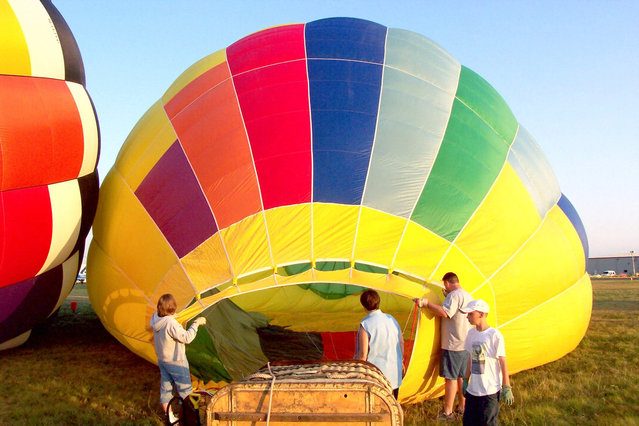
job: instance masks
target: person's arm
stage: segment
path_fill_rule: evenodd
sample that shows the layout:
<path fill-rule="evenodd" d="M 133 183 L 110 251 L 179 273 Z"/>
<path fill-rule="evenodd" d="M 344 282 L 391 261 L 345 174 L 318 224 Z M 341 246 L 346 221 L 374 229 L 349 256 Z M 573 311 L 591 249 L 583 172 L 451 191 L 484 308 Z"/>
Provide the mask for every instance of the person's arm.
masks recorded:
<path fill-rule="evenodd" d="M 514 397 L 512 392 L 512 388 L 510 382 L 509 376 L 506 359 L 504 356 L 499 356 L 498 358 L 502 375 L 502 382 L 501 399 L 508 405 L 512 405 L 514 401 Z"/>
<path fill-rule="evenodd" d="M 355 359 L 358 360 L 366 361 L 368 353 L 369 347 L 369 339 L 368 334 L 360 324 L 357 337 L 358 341 L 358 350 L 355 356 Z"/>
<path fill-rule="evenodd" d="M 192 342 L 196 337 L 198 328 L 200 324 L 204 324 L 206 321 L 204 317 L 199 317 L 195 320 L 194 320 L 190 327 L 186 330 L 174 319 L 172 320 L 167 329 L 168 334 L 177 341 L 181 343 L 188 344 Z"/>
<path fill-rule="evenodd" d="M 443 317 L 448 318 L 448 315 L 441 305 L 430 301 L 426 298 L 419 298 L 421 299 L 416 299 L 419 307 L 422 308 L 426 308 L 430 310 L 433 314 L 439 317 Z"/>

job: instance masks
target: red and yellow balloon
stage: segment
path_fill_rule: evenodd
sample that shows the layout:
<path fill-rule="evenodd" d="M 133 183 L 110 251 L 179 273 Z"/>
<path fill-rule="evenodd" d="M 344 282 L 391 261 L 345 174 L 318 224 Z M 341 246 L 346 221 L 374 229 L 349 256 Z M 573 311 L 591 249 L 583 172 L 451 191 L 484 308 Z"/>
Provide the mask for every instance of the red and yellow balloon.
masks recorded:
<path fill-rule="evenodd" d="M 91 226 L 97 204 L 98 180 L 96 169 L 99 152 L 99 132 L 95 111 L 85 87 L 84 67 L 76 41 L 58 10 L 47 0 L 0 0 L 0 349 L 14 347 L 26 341 L 33 326 L 46 318 L 58 308 L 73 286 L 83 255 L 85 238 Z"/>

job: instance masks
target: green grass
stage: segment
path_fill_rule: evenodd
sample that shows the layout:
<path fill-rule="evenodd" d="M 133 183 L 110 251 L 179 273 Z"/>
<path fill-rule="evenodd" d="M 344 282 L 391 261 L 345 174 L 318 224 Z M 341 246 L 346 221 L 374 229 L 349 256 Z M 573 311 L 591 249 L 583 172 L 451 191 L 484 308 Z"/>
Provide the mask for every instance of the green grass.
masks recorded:
<path fill-rule="evenodd" d="M 35 333 L 24 346 L 0 353 L 0 425 L 19 425 L 26 424 L 59 425 L 114 424 L 161 425 L 161 413 L 158 401 L 159 373 L 156 367 L 128 351 L 104 330 L 88 303 L 84 286 L 77 286 L 54 319 Z M 618 280 L 594 281 L 594 301 L 592 320 L 586 336 L 577 349 L 556 362 L 514 375 L 512 379 L 516 403 L 510 407 L 502 407 L 500 418 L 503 425 L 639 425 L 639 371 L 636 360 L 639 350 L 639 281 Z M 441 406 L 441 401 L 428 401 L 404 407 L 407 426 L 437 424 L 433 421 Z M 69 308 L 69 300 L 78 300 L 78 310 L 74 315 Z"/>

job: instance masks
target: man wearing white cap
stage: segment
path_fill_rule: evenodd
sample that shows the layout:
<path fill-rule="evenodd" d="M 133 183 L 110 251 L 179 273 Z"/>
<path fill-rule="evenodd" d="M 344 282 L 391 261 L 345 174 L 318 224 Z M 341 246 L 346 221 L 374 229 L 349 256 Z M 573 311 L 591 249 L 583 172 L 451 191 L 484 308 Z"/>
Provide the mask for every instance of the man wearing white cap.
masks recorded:
<path fill-rule="evenodd" d="M 504 338 L 500 331 L 488 325 L 487 318 L 490 308 L 484 300 L 478 299 L 472 301 L 462 308 L 461 311 L 467 313 L 468 322 L 475 327 L 469 330 L 465 343 L 465 348 L 470 354 L 467 371 L 464 382 L 464 388 L 466 399 L 466 404 L 463 419 L 463 425 L 498 425 L 499 403 L 500 399 L 510 406 L 514 401 L 507 368 Z"/>

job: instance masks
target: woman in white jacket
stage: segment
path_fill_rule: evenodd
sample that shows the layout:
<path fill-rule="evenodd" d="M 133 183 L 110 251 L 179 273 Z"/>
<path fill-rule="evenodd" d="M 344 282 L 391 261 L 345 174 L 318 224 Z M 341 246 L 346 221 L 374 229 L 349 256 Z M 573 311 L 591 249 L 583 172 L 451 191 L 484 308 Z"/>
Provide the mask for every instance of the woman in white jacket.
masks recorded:
<path fill-rule="evenodd" d="M 157 312 L 153 314 L 150 324 L 153 330 L 154 338 L 154 346 L 161 375 L 160 400 L 165 413 L 172 397 L 174 388 L 182 399 L 186 398 L 192 391 L 192 386 L 188 361 L 185 354 L 185 345 L 194 340 L 199 326 L 206 323 L 206 317 L 197 317 L 186 331 L 174 316 L 177 306 L 174 296 L 170 294 L 164 294 L 159 299 L 157 305 Z"/>

